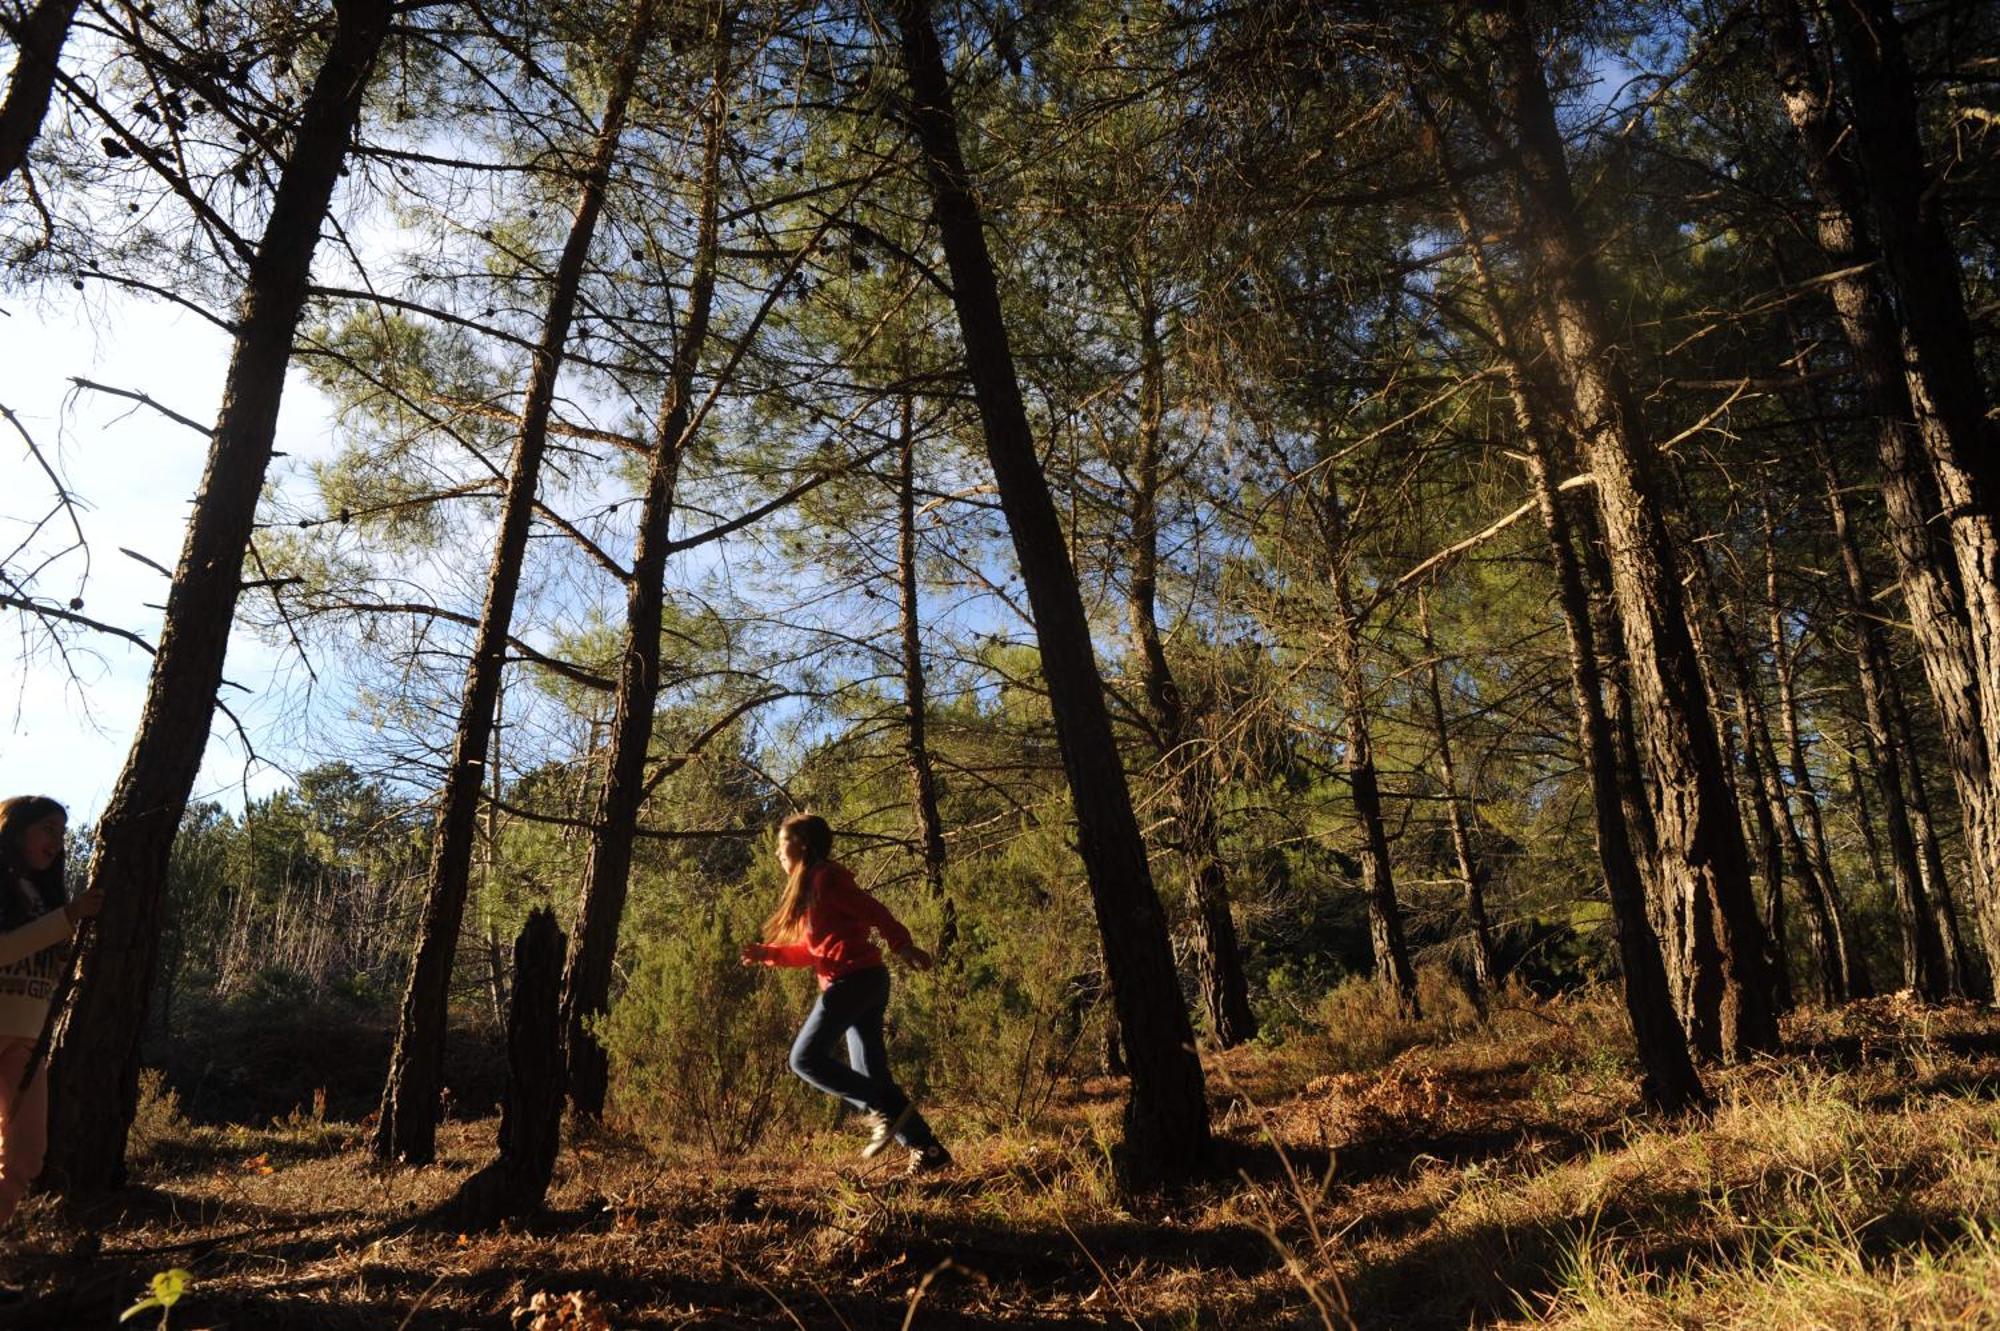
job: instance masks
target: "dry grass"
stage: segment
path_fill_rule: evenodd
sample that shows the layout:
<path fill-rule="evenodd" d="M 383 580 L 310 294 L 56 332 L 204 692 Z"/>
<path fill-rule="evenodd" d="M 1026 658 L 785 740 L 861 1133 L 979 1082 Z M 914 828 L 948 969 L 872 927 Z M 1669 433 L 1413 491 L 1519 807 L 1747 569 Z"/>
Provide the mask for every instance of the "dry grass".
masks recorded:
<path fill-rule="evenodd" d="M 197 1280 L 174 1327 L 491 1329 L 530 1325 L 535 1294 L 588 1293 L 543 1326 L 583 1326 L 577 1307 L 615 1327 L 1383 1327 L 1551 1324 L 1584 1327 L 2000 1325 L 2000 1018 L 1965 1007 L 1931 1011 L 1886 999 L 1792 1022 L 1787 1057 L 1715 1078 L 1723 1106 L 1710 1121 L 1673 1126 L 1638 1119 L 1615 1005 L 1507 998 L 1478 1029 L 1456 1017 L 1402 1029 L 1347 996 L 1348 1033 L 1209 1059 L 1221 1143 L 1214 1178 L 1173 1197 L 1121 1200 L 1107 1166 L 1118 1086 L 1086 1082 L 1034 1131 L 955 1142 L 962 1168 L 951 1178 L 903 1188 L 854 1168 L 849 1137 L 831 1133 L 728 1162 L 659 1151 L 608 1133 L 569 1144 L 545 1216 L 514 1231 L 479 1235 L 428 1232 L 418 1221 L 491 1151 L 492 1120 L 446 1125 L 439 1165 L 419 1170 L 373 1168 L 355 1126 L 299 1114 L 264 1129 L 189 1126 L 159 1106 L 135 1187 L 93 1208 L 34 1201 L 12 1274 L 43 1294 L 12 1326 L 110 1327 L 154 1270 L 183 1265 Z"/>

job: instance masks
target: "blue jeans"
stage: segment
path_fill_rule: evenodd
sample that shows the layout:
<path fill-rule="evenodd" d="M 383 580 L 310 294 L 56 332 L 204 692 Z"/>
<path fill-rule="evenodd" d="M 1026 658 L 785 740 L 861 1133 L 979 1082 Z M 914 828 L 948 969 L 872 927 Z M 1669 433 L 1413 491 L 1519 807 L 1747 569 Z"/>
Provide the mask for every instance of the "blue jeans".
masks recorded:
<path fill-rule="evenodd" d="M 884 1038 L 884 1020 L 891 982 L 886 966 L 875 966 L 839 978 L 822 992 L 795 1039 L 788 1062 L 792 1071 L 808 1084 L 863 1111 L 895 1118 L 910 1104 L 909 1098 L 896 1084 L 890 1071 Z M 919 1149 L 934 1144 L 935 1136 L 920 1114 L 912 1112 L 895 1137 L 903 1145 Z M 844 1034 L 849 1058 L 844 1065 L 833 1052 Z"/>

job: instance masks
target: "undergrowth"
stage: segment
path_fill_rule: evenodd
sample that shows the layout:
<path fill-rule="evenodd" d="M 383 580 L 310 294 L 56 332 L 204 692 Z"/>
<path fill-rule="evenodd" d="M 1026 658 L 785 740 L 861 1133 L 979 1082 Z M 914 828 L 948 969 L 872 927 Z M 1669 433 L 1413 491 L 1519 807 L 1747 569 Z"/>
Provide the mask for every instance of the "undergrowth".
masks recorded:
<path fill-rule="evenodd" d="M 1123 1087 L 1110 1077 L 1073 1078 L 1034 1120 L 994 1119 L 942 1098 L 926 1105 L 960 1160 L 956 1173 L 908 1187 L 856 1159 L 854 1125 L 809 1119 L 744 1151 L 662 1153 L 641 1137 L 601 1130 L 568 1142 L 543 1217 L 493 1234 L 433 1234 L 413 1222 L 492 1153 L 493 1120 L 446 1124 L 438 1164 L 418 1171 L 375 1166 L 361 1125 L 308 1103 L 258 1125 L 188 1123 L 165 1080 L 149 1078 L 134 1187 L 106 1202 L 67 1207 L 39 1197 L 26 1208 L 27 1236 L 7 1275 L 40 1293 L 19 1326 L 107 1326 L 155 1271 L 184 1266 L 195 1280 L 175 1317 L 191 1326 L 501 1328 L 586 1305 L 610 1327 L 1098 1326 L 1391 1328 L 2000 1325 L 2000 1017 L 1970 1007 L 1926 1008 L 1890 998 L 1788 1019 L 1783 1056 L 1710 1076 L 1719 1104 L 1712 1118 L 1667 1123 L 1639 1114 L 1629 1042 L 1615 996 L 1494 998 L 1484 1020 L 1446 981 L 1430 979 L 1423 1022 L 1403 1022 L 1352 990 L 1328 998 L 1316 1030 L 1206 1058 L 1218 1137 L 1215 1168 L 1173 1195 L 1122 1196 L 1110 1163 Z"/>

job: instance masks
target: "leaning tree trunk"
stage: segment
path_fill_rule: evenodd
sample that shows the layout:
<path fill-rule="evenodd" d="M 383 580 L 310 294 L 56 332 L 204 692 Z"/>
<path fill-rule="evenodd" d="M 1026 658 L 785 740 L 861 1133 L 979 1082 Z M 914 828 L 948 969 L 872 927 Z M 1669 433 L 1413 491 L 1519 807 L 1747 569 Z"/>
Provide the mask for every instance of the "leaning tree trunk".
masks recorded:
<path fill-rule="evenodd" d="M 1421 1016 L 1415 974 L 1405 938 L 1395 886 L 1377 770 L 1373 757 L 1360 616 L 1354 603 L 1347 574 L 1350 550 L 1342 501 L 1329 470 L 1317 508 L 1328 561 L 1327 573 L 1333 601 L 1327 627 L 1328 645 L 1339 689 L 1344 747 L 1343 759 L 1355 817 L 1362 835 L 1360 862 L 1369 918 L 1372 952 L 1378 984 L 1406 1017 Z"/>
<path fill-rule="evenodd" d="M 1783 788 L 1783 773 L 1751 660 L 1732 624 L 1706 557 L 1698 552 L 1690 560 L 1692 595 L 1714 623 L 1721 663 L 1741 703 L 1745 723 L 1744 746 L 1746 762 L 1761 807 L 1769 812 L 1759 819 L 1767 837 L 1775 833 L 1778 847 L 1766 843 L 1767 867 L 1774 889 L 1784 856 L 1791 860 L 1804 904 L 1820 1002 L 1829 1006 L 1843 1001 L 1848 993 L 1843 948 L 1839 941 L 1838 918 L 1830 905 L 1830 891 L 1800 834 Z M 1786 964 L 1782 939 L 1767 939 L 1773 966 Z M 1789 994 L 1789 985 L 1774 977 L 1774 993 Z"/>
<path fill-rule="evenodd" d="M 1977 982 L 1965 949 L 1955 905 L 1951 880 L 1945 868 L 1940 838 L 1936 827 L 1922 761 L 1918 753 L 1906 699 L 1893 669 L 1883 677 L 1893 736 L 1903 756 L 1907 785 L 1911 831 L 1914 836 L 1927 899 L 1939 934 L 1946 972 L 1954 991 L 1969 997 L 1984 997 L 1987 993 Z"/>
<path fill-rule="evenodd" d="M 1940 507 L 1920 418 L 1929 422 L 1929 434 L 1943 436 L 1944 421 L 1935 410 L 1921 412 L 1916 400 L 1923 370 L 1914 347 L 1907 375 L 1905 348 L 1878 273 L 1883 266 L 1865 225 L 1864 187 L 1846 153 L 1847 127 L 1836 112 L 1830 73 L 1818 67 L 1795 0 L 1762 0 L 1762 14 L 1780 96 L 1802 147 L 1807 179 L 1817 203 L 1816 237 L 1829 265 L 1827 285 L 1866 394 L 1867 416 L 1874 422 L 1889 540 L 1908 616 L 1938 716 L 1961 812 L 1973 896 L 1989 961 L 2000 960 L 2000 922 L 1991 906 L 2000 890 L 2000 788 L 1988 734 L 1991 705 L 1982 697 L 1981 662 L 1955 563 L 1936 532 Z M 1933 446 L 1949 451 L 1948 439 Z"/>
<path fill-rule="evenodd" d="M 1603 690 L 1603 706 L 1611 732 L 1614 761 L 1613 775 L 1627 827 L 1627 835 L 1644 888 L 1647 910 L 1660 943 L 1676 1011 L 1692 1047 L 1705 1058 L 1720 1057 L 1719 1004 L 1696 1002 L 1696 994 L 1720 993 L 1725 981 L 1710 902 L 1673 891 L 1660 872 L 1659 846 L 1640 748 L 1622 627 L 1604 541 L 1594 502 L 1565 505 L 1565 525 L 1574 529 L 1592 617 L 1590 634 L 1600 653 L 1597 671 Z"/>
<path fill-rule="evenodd" d="M 1841 556 L 1846 607 L 1854 635 L 1854 655 L 1871 755 L 1871 768 L 1887 831 L 1891 887 L 1902 940 L 1903 985 L 1934 1001 L 1962 992 L 1961 980 L 1948 960 L 1932 907 L 1911 819 L 1903 798 L 1901 746 L 1892 733 L 1886 683 L 1892 668 L 1874 605 L 1874 595 L 1832 451 L 1816 428 L 1811 448 L 1824 488 L 1826 506 Z M 1803 351 L 1793 358 L 1802 384 L 1811 396 L 1811 383 Z M 1811 415 L 1819 416 L 1815 399 Z"/>
<path fill-rule="evenodd" d="M 1768 494 L 1763 505 L 1763 530 L 1766 573 L 1766 599 L 1774 674 L 1778 689 L 1778 701 L 1786 739 L 1792 789 L 1810 837 L 1800 849 L 1808 857 L 1817 883 L 1813 905 L 1816 928 L 1825 933 L 1831 949 L 1831 971 L 1839 977 L 1839 999 L 1865 997 L 1873 991 L 1864 960 L 1849 947 L 1844 909 L 1827 846 L 1821 809 L 1804 740 L 1796 684 L 1797 663 L 1790 643 L 1780 599 L 1774 522 Z"/>
<path fill-rule="evenodd" d="M 719 15 L 712 85 L 704 111 L 704 154 L 700 182 L 699 220 L 686 319 L 676 345 L 636 525 L 633 565 L 626 582 L 626 635 L 602 784 L 596 803 L 584 881 L 563 981 L 562 1009 L 570 1102 L 574 1112 L 589 1119 L 602 1115 L 608 1084 L 608 1057 L 590 1027 L 607 1009 L 618 935 L 625 903 L 662 671 L 661 643 L 665 574 L 677 481 L 688 443 L 695 373 L 707 343 L 715 283 L 719 231 L 718 218 L 729 46 L 729 15 Z M 616 86 L 625 91 L 636 74 L 651 22 L 652 0 L 642 0 Z"/>
<path fill-rule="evenodd" d="M 1766 888 L 1765 924 L 1774 974 L 1774 1000 L 1782 1012 L 1794 1005 L 1785 935 L 1786 930 L 1783 883 L 1784 844 L 1777 831 L 1777 821 L 1784 811 L 1782 797 L 1774 790 L 1762 756 L 1766 747 L 1754 739 L 1764 724 L 1753 690 L 1738 688 L 1738 720 L 1745 738 L 1743 749 L 1743 773 L 1755 831 L 1752 848 L 1759 861 Z M 1815 956 L 1823 952 L 1815 938 Z"/>
<path fill-rule="evenodd" d="M 936 951 L 940 963 L 950 959 L 957 939 L 956 909 L 946 883 L 947 852 L 938 797 L 938 787 L 928 741 L 927 679 L 922 652 L 915 494 L 915 399 L 905 396 L 900 424 L 897 485 L 899 630 L 904 691 L 904 749 L 927 896 L 940 904 L 941 918 Z"/>
<path fill-rule="evenodd" d="M 937 35 L 925 0 L 897 0 L 891 5 L 909 85 L 911 120 L 923 157 L 983 433 L 1036 624 L 1049 698 L 1078 824 L 1078 841 L 1095 908 L 1130 1080 L 1125 1115 L 1125 1170 L 1134 1183 L 1185 1177 L 1203 1167 L 1210 1135 L 1202 1072 L 1178 984 L 1163 911 L 1157 898 L 1105 701 L 1083 602 L 1059 519 L 1037 457 L 1003 317 L 998 284 L 958 139 L 957 120 Z"/>
<path fill-rule="evenodd" d="M 1427 597 L 1418 601 L 1423 646 L 1428 663 L 1427 689 L 1431 721 L 1436 734 L 1439 771 L 1456 865 L 1463 890 L 1474 982 L 1482 1003 L 1496 982 L 1493 942 L 1484 901 L 1483 874 L 1473 854 L 1466 804 L 1459 794 L 1449 723 L 1443 699 L 1439 656 L 1432 631 Z"/>
<path fill-rule="evenodd" d="M 7 35 L 17 49 L 16 63 L 8 81 L 4 100 L 0 100 L 0 185 L 24 165 L 28 152 L 45 121 L 58 71 L 58 61 L 79 5 L 79 0 L 40 0 L 20 23 L 6 23 Z"/>
<path fill-rule="evenodd" d="M 52 1058 L 49 1177 L 54 1186 L 87 1191 L 122 1183 L 124 1142 L 137 1105 L 138 1044 L 157 962 L 169 853 L 207 743 L 242 571 L 272 446 L 293 339 L 307 296 L 311 263 L 390 17 L 388 0 L 348 0 L 336 7 L 335 30 L 305 102 L 261 242 L 250 263 L 236 319 L 232 353 L 203 478 L 171 589 L 137 737 L 97 829 L 88 882 L 106 890 L 106 903 Z"/>
<path fill-rule="evenodd" d="M 1185 699 L 1165 654 L 1157 619 L 1158 549 L 1158 495 L 1161 465 L 1161 440 L 1166 408 L 1165 359 L 1156 310 L 1148 292 L 1140 308 L 1140 408 L 1133 473 L 1130 617 L 1141 681 L 1166 776 L 1174 800 L 1187 875 L 1187 895 L 1197 984 L 1212 1039 L 1226 1049 L 1252 1038 L 1257 1032 L 1228 896 L 1217 821 L 1214 764 L 1208 745 L 1197 734 Z"/>
<path fill-rule="evenodd" d="M 1941 517 L 1956 562 L 1970 634 L 1988 763 L 1988 807 L 2000 812 L 2000 429 L 1988 418 L 1989 398 L 1978 358 L 1980 344 L 1966 307 L 1963 276 L 1945 212 L 1945 198 L 1921 137 L 1917 95 L 1904 48 L 1901 22 L 1891 0 L 1843 0 L 1828 7 L 1847 79 L 1854 139 L 1895 298 L 1890 307 L 1902 330 L 1903 366 L 1917 427 L 1943 502 Z M 1980 924 L 1990 965 L 2000 967 L 2000 846 L 1988 846 L 1990 875 L 1980 899 Z M 2000 839 L 2000 826 L 1990 823 L 1983 829 L 1990 840 Z"/>
<path fill-rule="evenodd" d="M 513 991 L 507 1026 L 508 1073 L 498 1131 L 498 1156 L 463 1182 L 456 1191 L 427 1218 L 434 1227 L 459 1231 L 488 1229 L 503 1220 L 525 1218 L 542 1209 L 560 1145 L 564 1078 L 559 993 L 566 941 L 550 908 L 533 909 L 515 943 Z"/>
<path fill-rule="evenodd" d="M 1550 547 L 1569 652 L 1580 756 L 1592 794 L 1597 846 L 1618 943 L 1625 1001 L 1643 1074 L 1642 1095 L 1648 1106 L 1674 1115 L 1706 1105 L 1709 1098 L 1691 1058 L 1687 1032 L 1678 1018 L 1661 944 L 1650 920 L 1646 886 L 1628 829 L 1609 720 L 1605 713 L 1588 589 L 1550 471 L 1548 435 L 1528 381 L 1528 363 L 1517 329 L 1494 278 L 1456 170 L 1428 106 L 1420 97 L 1419 104 L 1458 226 L 1466 241 L 1484 302 L 1492 320 L 1520 436 L 1526 448 L 1527 468 Z"/>
<path fill-rule="evenodd" d="M 440 796 L 425 897 L 409 982 L 401 1005 L 398 1032 L 373 1143 L 377 1157 L 422 1165 L 434 1157 L 450 977 L 459 940 L 485 762 L 558 378 L 575 305 L 623 127 L 626 106 L 644 37 L 646 8 L 642 4 L 620 62 L 593 151 L 583 171 L 576 210 L 556 270 L 532 364 L 486 584 L 485 601 L 467 669 L 450 762 Z"/>
<path fill-rule="evenodd" d="M 1609 327 L 1592 251 L 1572 192 L 1564 149 L 1524 0 L 1488 0 L 1487 8 L 1519 137 L 1512 166 L 1524 198 L 1526 234 L 1549 317 L 1549 349 L 1568 390 L 1574 426 L 1593 475 L 1642 730 L 1659 850 L 1659 875 L 1673 895 L 1711 902 L 1725 983 L 1719 994 L 1696 993 L 1697 1003 L 1715 1003 L 1724 1058 L 1741 1059 L 1775 1048 L 1778 1036 L 1764 936 L 1753 897 L 1746 847 L 1694 645 L 1650 449 Z"/>

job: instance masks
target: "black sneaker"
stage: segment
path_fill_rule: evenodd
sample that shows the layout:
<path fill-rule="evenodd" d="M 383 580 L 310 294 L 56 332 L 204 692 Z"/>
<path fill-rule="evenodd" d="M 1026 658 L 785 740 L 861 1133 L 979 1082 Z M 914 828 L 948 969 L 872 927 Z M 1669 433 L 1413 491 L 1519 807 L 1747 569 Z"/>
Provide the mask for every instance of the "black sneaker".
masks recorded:
<path fill-rule="evenodd" d="M 953 1158 L 947 1149 L 938 1143 L 934 1142 L 927 1146 L 912 1149 L 904 1173 L 906 1177 L 915 1177 L 933 1174 L 949 1169 L 953 1163 Z"/>
<path fill-rule="evenodd" d="M 871 1136 L 860 1152 L 862 1158 L 871 1159 L 878 1155 L 894 1141 L 896 1133 L 905 1125 L 915 1112 L 914 1102 L 910 1102 L 894 1117 L 878 1113 L 870 1114 Z"/>

